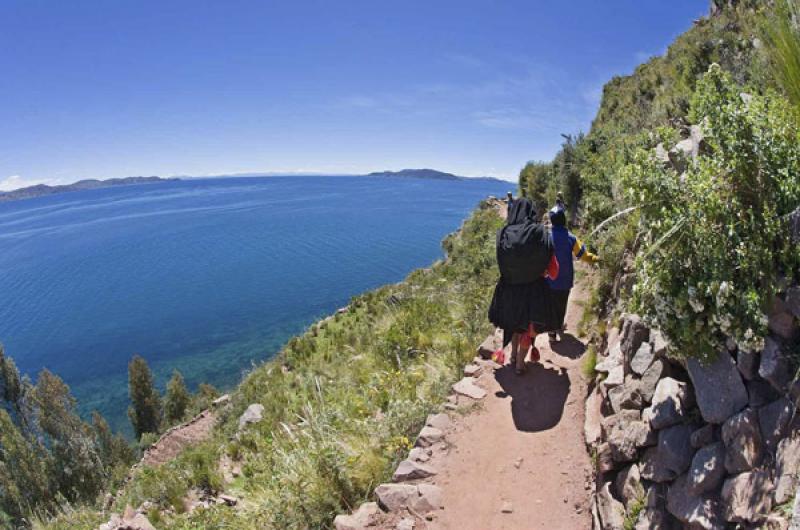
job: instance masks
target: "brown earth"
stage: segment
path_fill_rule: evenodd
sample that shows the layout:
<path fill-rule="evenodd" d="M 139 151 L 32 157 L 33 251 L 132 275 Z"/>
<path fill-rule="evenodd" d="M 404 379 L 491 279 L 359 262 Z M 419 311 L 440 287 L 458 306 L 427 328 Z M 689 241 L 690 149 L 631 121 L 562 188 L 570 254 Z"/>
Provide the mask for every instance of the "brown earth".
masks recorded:
<path fill-rule="evenodd" d="M 170 429 L 161 436 L 158 441 L 146 450 L 140 464 L 146 466 L 158 466 L 171 460 L 180 454 L 184 449 L 209 437 L 216 420 L 215 414 L 209 410 L 205 410 L 188 422 Z"/>
<path fill-rule="evenodd" d="M 573 335 L 582 314 L 582 304 L 586 298 L 586 289 L 579 283 L 573 291 L 567 315 L 567 330 L 562 341 L 550 346 L 547 336 L 538 336 L 536 343 L 542 355 L 541 363 L 529 364 L 527 373 L 518 377 L 508 365 L 493 371 L 485 369 L 477 383 L 489 392 L 477 411 L 455 419 L 454 426 L 447 434 L 448 449 L 435 451 L 431 463 L 440 472 L 430 482 L 442 487 L 444 509 L 438 512 L 428 528 L 444 530 L 557 529 L 591 529 L 589 490 L 591 478 L 591 463 L 583 442 L 584 406 L 587 383 L 581 371 L 581 358 L 585 349 L 584 343 Z M 511 508 L 511 513 L 503 513 L 503 508 Z"/>

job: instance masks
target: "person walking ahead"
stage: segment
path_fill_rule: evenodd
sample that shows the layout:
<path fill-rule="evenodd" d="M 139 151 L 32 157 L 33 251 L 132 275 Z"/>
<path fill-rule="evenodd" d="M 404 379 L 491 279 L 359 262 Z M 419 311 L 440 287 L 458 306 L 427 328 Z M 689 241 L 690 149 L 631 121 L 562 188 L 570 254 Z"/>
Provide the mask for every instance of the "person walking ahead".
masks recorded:
<path fill-rule="evenodd" d="M 558 261 L 560 268 L 557 278 L 547 280 L 551 291 L 551 298 L 559 330 L 563 332 L 564 328 L 564 320 L 570 292 L 574 282 L 574 273 L 573 258 L 589 263 L 595 263 L 600 259 L 587 250 L 584 244 L 566 228 L 566 214 L 564 208 L 558 203 L 549 213 L 552 229 L 552 236 L 554 248 L 554 253 Z M 550 331 L 549 336 L 550 341 L 557 341 L 556 331 Z"/>
<path fill-rule="evenodd" d="M 511 359 L 518 375 L 525 371 L 525 360 L 529 346 L 533 345 L 537 334 L 556 329 L 553 309 L 550 299 L 550 292 L 545 281 L 545 276 L 558 277 L 558 263 L 555 258 L 551 236 L 546 228 L 536 221 L 533 205 L 527 198 L 520 198 L 513 201 L 507 217 L 507 223 L 497 234 L 497 257 L 500 274 L 488 313 L 489 319 L 494 325 L 504 330 L 503 345 L 512 344 Z M 535 346 L 531 350 L 532 361 L 536 362 L 537 352 Z"/>

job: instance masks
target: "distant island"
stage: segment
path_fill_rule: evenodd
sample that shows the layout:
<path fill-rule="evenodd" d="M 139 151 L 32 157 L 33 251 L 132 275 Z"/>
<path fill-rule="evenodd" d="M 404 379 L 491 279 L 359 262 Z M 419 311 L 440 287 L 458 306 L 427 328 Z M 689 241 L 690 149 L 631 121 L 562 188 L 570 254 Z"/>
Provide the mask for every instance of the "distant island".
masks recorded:
<path fill-rule="evenodd" d="M 368 173 L 366 177 L 382 177 L 405 178 L 430 179 L 437 180 L 459 180 L 482 181 L 499 181 L 501 180 L 493 177 L 468 177 L 458 176 L 450 173 L 438 171 L 433 169 L 403 169 L 399 171 L 387 171 Z"/>
<path fill-rule="evenodd" d="M 137 177 L 113 178 L 104 180 L 92 179 L 81 180 L 71 184 L 50 186 L 42 184 L 18 189 L 7 192 L 0 192 L 0 202 L 32 198 L 42 196 L 75 191 L 126 185 L 142 184 L 171 181 L 180 180 L 177 178 L 163 178 L 155 176 L 147 177 L 135 176 Z"/>

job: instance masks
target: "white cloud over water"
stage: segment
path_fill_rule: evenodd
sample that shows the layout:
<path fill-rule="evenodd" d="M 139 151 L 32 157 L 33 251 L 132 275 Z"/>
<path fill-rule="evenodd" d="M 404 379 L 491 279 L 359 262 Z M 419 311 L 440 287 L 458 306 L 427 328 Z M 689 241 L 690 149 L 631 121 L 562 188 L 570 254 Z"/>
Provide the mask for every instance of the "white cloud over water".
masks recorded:
<path fill-rule="evenodd" d="M 12 175 L 0 181 L 0 192 L 10 191 L 21 188 L 41 184 L 51 184 L 52 180 L 32 179 L 26 179 L 19 175 Z"/>

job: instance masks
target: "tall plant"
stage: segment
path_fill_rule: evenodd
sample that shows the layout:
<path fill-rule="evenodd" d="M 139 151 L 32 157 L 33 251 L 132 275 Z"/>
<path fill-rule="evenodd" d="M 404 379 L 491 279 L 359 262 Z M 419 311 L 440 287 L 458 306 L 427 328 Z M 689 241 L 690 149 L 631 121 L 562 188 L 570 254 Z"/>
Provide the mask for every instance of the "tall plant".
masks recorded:
<path fill-rule="evenodd" d="M 774 76 L 780 84 L 791 103 L 800 111 L 800 25 L 800 0 L 778 0 L 776 12 L 768 21 L 765 27 L 765 34 L 770 62 L 772 66 Z"/>

